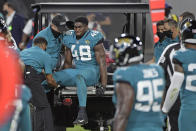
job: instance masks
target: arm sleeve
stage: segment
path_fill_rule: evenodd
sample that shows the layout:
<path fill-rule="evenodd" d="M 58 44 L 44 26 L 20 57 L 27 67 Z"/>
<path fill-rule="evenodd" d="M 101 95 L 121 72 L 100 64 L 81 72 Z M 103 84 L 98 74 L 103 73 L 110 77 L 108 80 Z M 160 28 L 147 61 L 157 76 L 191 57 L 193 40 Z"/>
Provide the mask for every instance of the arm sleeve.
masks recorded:
<path fill-rule="evenodd" d="M 103 37 L 102 33 L 97 31 L 92 31 L 91 34 L 92 37 L 94 42 L 93 46 L 97 45 L 98 44 L 103 43 L 104 38 Z M 96 33 L 97 33 L 97 34 L 96 35 Z"/>
<path fill-rule="evenodd" d="M 127 70 L 123 70 L 119 69 L 116 71 L 115 72 L 113 76 L 113 80 L 115 83 L 120 82 L 127 83 L 131 85 L 132 85 L 129 80 L 130 78 L 133 82 L 134 81 L 134 77 L 131 77 L 135 75 L 135 74 L 131 72 L 134 72 L 134 69 L 130 69 L 129 72 L 129 77 L 127 77 L 127 73 L 126 75 Z"/>
<path fill-rule="evenodd" d="M 69 48 L 71 49 L 71 44 L 70 46 L 69 42 L 74 40 L 72 40 L 74 37 L 74 31 L 72 30 L 70 30 L 66 32 L 63 36 L 63 45 L 64 45 Z"/>
<path fill-rule="evenodd" d="M 33 21 L 31 19 L 29 20 L 28 21 L 25 26 L 23 30 L 23 31 L 26 35 L 30 35 L 32 31 L 32 27 L 33 29 L 32 25 Z"/>
<path fill-rule="evenodd" d="M 44 64 L 45 74 L 52 74 L 52 62 L 51 57 L 47 54 L 46 53 L 46 58 L 44 60 Z"/>
<path fill-rule="evenodd" d="M 171 85 L 170 85 L 168 90 L 166 96 L 162 109 L 162 110 L 164 113 L 168 113 L 175 102 L 177 98 L 181 87 L 184 80 L 184 74 L 180 72 L 174 72 L 174 74 L 172 78 Z"/>
<path fill-rule="evenodd" d="M 182 67 L 182 62 L 181 62 L 177 59 L 174 57 L 173 59 L 173 63 L 176 64 L 181 65 Z"/>
<path fill-rule="evenodd" d="M 69 44 L 68 40 L 69 42 L 69 38 L 68 37 L 70 36 L 65 35 L 63 37 L 63 45 L 69 48 L 70 48 Z"/>
<path fill-rule="evenodd" d="M 185 58 L 184 55 L 182 52 L 182 51 L 179 50 L 178 52 L 177 50 L 173 56 L 172 62 L 175 64 L 181 65 L 182 67 L 182 62 L 185 61 L 186 56 Z"/>
<path fill-rule="evenodd" d="M 20 126 L 19 127 L 21 131 L 32 131 L 31 119 L 29 118 L 31 118 L 30 115 L 30 108 L 28 104 L 27 105 L 23 110 L 21 116 Z"/>
<path fill-rule="evenodd" d="M 119 69 L 118 69 L 114 72 L 113 79 L 114 85 L 116 84 L 114 83 L 121 82 L 122 82 L 130 84 L 128 80 L 125 79 L 127 78 L 126 75 L 123 75 L 124 73 L 125 72 Z M 116 92 L 116 88 L 114 88 L 114 95 L 113 93 L 112 101 L 114 104 L 115 106 L 117 103 L 117 97 Z M 129 76 L 128 78 L 130 78 Z"/>

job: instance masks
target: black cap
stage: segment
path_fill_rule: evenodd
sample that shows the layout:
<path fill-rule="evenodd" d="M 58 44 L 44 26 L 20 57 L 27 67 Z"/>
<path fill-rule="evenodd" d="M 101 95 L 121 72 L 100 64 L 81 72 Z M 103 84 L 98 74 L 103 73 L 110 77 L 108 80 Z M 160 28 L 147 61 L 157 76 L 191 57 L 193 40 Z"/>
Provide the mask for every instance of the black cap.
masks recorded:
<path fill-rule="evenodd" d="M 52 24 L 54 24 L 60 32 L 62 32 L 67 31 L 66 22 L 65 16 L 64 18 L 62 15 L 56 15 L 52 20 Z"/>

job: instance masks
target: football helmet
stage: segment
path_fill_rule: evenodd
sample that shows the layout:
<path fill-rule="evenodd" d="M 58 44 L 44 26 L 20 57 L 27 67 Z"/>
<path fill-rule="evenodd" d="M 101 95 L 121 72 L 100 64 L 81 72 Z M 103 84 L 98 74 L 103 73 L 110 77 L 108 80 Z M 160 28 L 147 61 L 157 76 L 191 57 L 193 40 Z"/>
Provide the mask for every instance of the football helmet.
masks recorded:
<path fill-rule="evenodd" d="M 0 18 L 0 32 L 6 32 L 7 30 L 6 24 L 5 20 L 1 17 Z"/>
<path fill-rule="evenodd" d="M 182 33 L 184 29 L 186 29 L 189 25 L 192 20 L 196 20 L 195 19 L 194 13 L 193 15 L 191 12 L 183 12 L 179 17 L 183 20 L 179 21 L 179 25 L 180 33 Z"/>
<path fill-rule="evenodd" d="M 141 42 L 139 37 L 132 36 L 128 34 L 121 34 L 121 36 L 117 38 L 115 38 L 115 41 L 111 49 L 112 54 L 111 52 L 112 57 L 115 61 L 116 65 L 120 66 L 124 66 L 128 65 L 132 63 L 139 62 L 143 60 L 143 46 L 142 42 Z"/>
<path fill-rule="evenodd" d="M 182 33 L 182 39 L 183 43 L 191 43 L 196 44 L 196 21 L 195 20 L 191 20 L 193 21 L 190 21 L 189 26 L 186 27 Z"/>

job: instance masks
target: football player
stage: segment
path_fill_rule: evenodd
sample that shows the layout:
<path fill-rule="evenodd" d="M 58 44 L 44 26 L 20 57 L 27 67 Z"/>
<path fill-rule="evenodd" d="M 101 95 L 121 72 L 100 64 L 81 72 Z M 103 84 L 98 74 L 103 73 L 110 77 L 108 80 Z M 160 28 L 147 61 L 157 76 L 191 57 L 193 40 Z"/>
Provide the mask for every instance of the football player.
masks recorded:
<path fill-rule="evenodd" d="M 88 123 L 88 119 L 86 111 L 87 88 L 87 86 L 91 86 L 97 84 L 100 78 L 101 80 L 101 85 L 96 90 L 96 94 L 100 96 L 104 95 L 105 87 L 106 89 L 107 79 L 107 73 L 106 64 L 105 53 L 103 45 L 103 36 L 100 32 L 88 29 L 88 21 L 86 17 L 79 17 L 75 19 L 74 28 L 74 30 L 72 31 L 67 32 L 66 36 L 64 36 L 64 41 L 66 48 L 67 46 L 66 50 L 65 67 L 66 69 L 53 73 L 53 76 L 57 83 L 63 86 L 76 86 L 77 88 L 77 92 L 79 103 L 79 110 L 78 115 L 76 119 L 73 123 L 82 125 Z"/>
<path fill-rule="evenodd" d="M 114 74 L 113 79 L 115 87 L 115 92 L 113 96 L 113 102 L 116 106 L 116 112 L 114 118 L 114 123 L 113 125 L 114 131 L 125 131 L 123 130 L 130 131 L 162 131 L 162 124 L 160 108 L 161 101 L 163 90 L 165 85 L 164 74 L 163 69 L 159 66 L 154 64 L 150 65 L 142 64 L 143 56 L 142 42 L 141 42 L 139 37 L 131 36 L 127 34 L 121 34 L 121 36 L 115 39 L 115 42 L 112 51 L 112 55 L 118 67 Z"/>
<path fill-rule="evenodd" d="M 168 113 L 176 100 L 180 90 L 180 93 L 181 105 L 179 117 L 178 119 L 179 131 L 194 131 L 195 129 L 196 114 L 195 116 L 196 109 L 196 105 L 195 101 L 196 97 L 196 82 L 195 84 L 196 76 L 196 59 L 194 59 L 196 56 L 196 21 L 191 21 L 189 25 L 182 33 L 182 37 L 183 43 L 185 47 L 176 52 L 173 57 L 174 67 L 175 70 L 172 79 L 171 84 L 168 89 L 164 105 L 163 104 L 162 110 L 163 112 Z"/>
<path fill-rule="evenodd" d="M 0 126 L 0 130 L 3 131 L 19 131 L 17 130 L 24 131 L 32 131 L 31 119 L 30 114 L 30 110 L 29 103 L 31 96 L 31 92 L 29 88 L 24 85 L 23 85 L 16 88 L 16 97 L 14 101 L 13 102 L 8 104 L 7 107 L 12 108 L 14 108 L 14 112 L 9 116 L 7 117 L 8 121 Z M 20 89 L 17 90 L 17 88 L 18 88 Z"/>

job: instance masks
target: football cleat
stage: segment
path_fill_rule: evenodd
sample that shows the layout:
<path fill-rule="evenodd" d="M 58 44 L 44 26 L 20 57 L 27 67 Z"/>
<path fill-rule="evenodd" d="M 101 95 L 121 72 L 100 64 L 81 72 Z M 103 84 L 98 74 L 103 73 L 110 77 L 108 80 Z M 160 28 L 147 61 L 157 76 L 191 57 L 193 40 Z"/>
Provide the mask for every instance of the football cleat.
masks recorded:
<path fill-rule="evenodd" d="M 73 124 L 84 125 L 88 123 L 88 118 L 86 112 L 79 112 L 77 118 L 76 119 L 73 123 Z"/>

